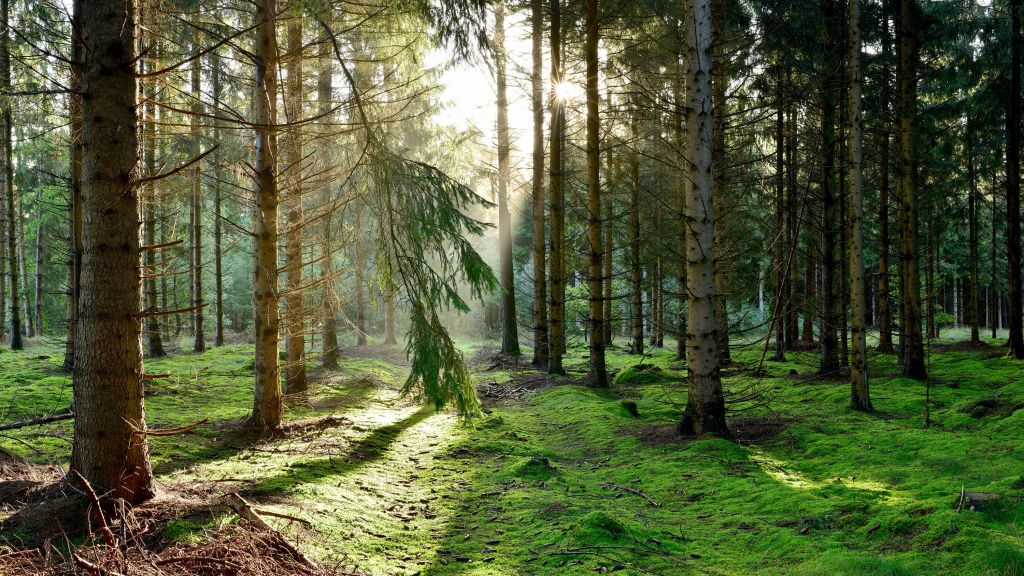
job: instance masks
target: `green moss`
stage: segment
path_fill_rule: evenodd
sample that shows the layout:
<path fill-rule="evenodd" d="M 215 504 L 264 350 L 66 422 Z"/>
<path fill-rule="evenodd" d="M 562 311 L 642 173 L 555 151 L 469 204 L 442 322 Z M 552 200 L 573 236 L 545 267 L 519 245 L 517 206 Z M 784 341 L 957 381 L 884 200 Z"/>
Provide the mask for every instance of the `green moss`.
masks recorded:
<path fill-rule="evenodd" d="M 582 543 L 587 544 L 601 543 L 608 540 L 617 541 L 627 533 L 627 527 L 617 519 L 604 511 L 594 511 L 585 515 L 579 522 L 574 532 L 574 537 Z"/>

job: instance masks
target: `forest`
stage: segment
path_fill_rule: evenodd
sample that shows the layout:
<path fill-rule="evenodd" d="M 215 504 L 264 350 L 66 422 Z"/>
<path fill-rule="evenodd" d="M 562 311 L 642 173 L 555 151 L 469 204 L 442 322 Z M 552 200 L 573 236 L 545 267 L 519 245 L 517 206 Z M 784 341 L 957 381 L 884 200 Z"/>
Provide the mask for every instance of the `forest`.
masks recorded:
<path fill-rule="evenodd" d="M 678 575 L 1024 576 L 1024 315 L 1021 279 L 1022 2 L 1010 0 L 0 0 L 0 576 L 362 576 L 630 574 Z"/>

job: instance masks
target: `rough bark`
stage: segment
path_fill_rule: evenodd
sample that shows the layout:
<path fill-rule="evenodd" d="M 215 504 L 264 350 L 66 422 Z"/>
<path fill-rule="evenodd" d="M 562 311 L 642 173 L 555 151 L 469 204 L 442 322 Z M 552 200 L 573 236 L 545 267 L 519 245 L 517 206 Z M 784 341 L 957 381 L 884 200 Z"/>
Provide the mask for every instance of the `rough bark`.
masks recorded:
<path fill-rule="evenodd" d="M 714 181 L 712 158 L 713 134 L 711 49 L 712 43 L 711 16 L 711 0 L 687 0 L 687 24 L 686 28 L 688 73 L 686 91 L 690 112 L 687 119 L 688 158 L 692 185 L 689 190 L 686 217 L 689 239 L 687 247 L 689 304 L 688 333 L 688 396 L 686 408 L 678 429 L 684 434 L 729 434 L 725 418 L 725 407 L 719 370 L 715 313 L 716 299 L 714 242 L 715 238 Z"/>
<path fill-rule="evenodd" d="M 916 0 L 900 0 L 900 13 L 897 23 L 898 57 L 898 116 L 900 135 L 899 178 L 900 233 L 899 244 L 901 287 L 901 296 L 903 311 L 901 342 L 904 376 L 923 380 L 926 376 L 921 320 L 920 279 L 918 243 L 918 224 L 916 174 L 916 115 L 917 111 L 916 74 L 918 51 L 916 33 L 918 26 Z"/>
<path fill-rule="evenodd" d="M 154 105 L 156 86 L 152 80 L 145 84 L 144 90 L 147 100 L 145 111 L 148 127 L 145 131 L 144 149 L 146 174 L 152 177 L 156 172 L 157 143 L 156 129 L 162 110 Z M 156 236 L 158 196 L 160 192 L 157 179 L 147 183 L 143 191 L 145 240 L 146 245 L 153 246 L 157 244 Z M 145 279 L 145 307 L 147 311 L 154 312 L 158 310 L 157 293 L 157 277 L 160 272 L 157 263 L 158 250 L 145 250 L 145 268 L 147 275 Z M 162 343 L 159 315 L 152 314 L 146 318 L 146 331 L 147 351 L 149 357 L 161 357 L 167 355 Z M 159 61 L 159 45 L 155 34 L 148 39 L 154 42 L 154 60 Z"/>
<path fill-rule="evenodd" d="M 202 221 L 202 180 L 201 163 L 196 161 L 193 173 L 191 203 L 191 215 L 192 227 L 191 231 L 192 267 L 191 305 L 193 309 L 193 351 L 198 353 L 206 350 L 204 329 L 203 298 Z M 203 108 L 201 100 L 201 66 L 202 58 L 198 57 L 200 49 L 197 31 L 193 31 L 193 53 L 195 58 L 191 66 L 192 114 L 190 119 L 191 147 L 192 158 L 197 158 L 200 153 L 200 125 Z"/>
<path fill-rule="evenodd" d="M 5 98 L 0 106 L 0 159 L 3 196 L 6 204 L 6 222 L 9 290 L 10 304 L 11 339 L 10 344 L 12 349 L 19 350 L 23 348 L 23 327 L 21 323 L 19 267 L 17 232 L 18 218 L 17 218 L 14 182 L 12 139 L 13 121 L 10 98 Z M 0 0 L 0 68 L 0 92 L 6 93 L 11 91 L 11 67 L 9 23 L 10 19 L 10 0 Z"/>
<path fill-rule="evenodd" d="M 292 127 L 286 138 L 285 196 L 287 204 L 287 216 L 284 266 L 286 271 L 285 286 L 284 318 L 287 356 L 285 386 L 286 394 L 298 393 L 307 390 L 305 355 L 305 321 L 302 286 L 303 278 L 303 207 L 302 203 L 303 181 L 302 167 L 303 159 L 302 133 L 297 127 Z M 286 119 L 291 124 L 302 119 L 303 81 L 303 63 L 302 38 L 303 18 L 297 12 L 287 22 L 287 78 L 285 92 Z"/>
<path fill-rule="evenodd" d="M 532 240 L 534 291 L 534 353 L 532 364 L 541 367 L 546 367 L 548 363 L 549 345 L 547 310 L 546 254 L 544 168 L 545 157 L 544 146 L 544 130 L 543 69 L 542 52 L 544 28 L 543 7 L 543 0 L 531 0 L 532 67 L 531 82 L 531 101 L 533 117 L 532 192 L 532 213 L 533 235 Z"/>
<path fill-rule="evenodd" d="M 630 249 L 631 327 L 631 342 L 629 350 L 631 354 L 644 354 L 643 326 L 642 276 L 640 244 L 640 156 L 638 151 L 632 150 L 630 154 L 630 204 L 629 227 Z M 634 137 L 636 136 L 638 120 L 638 112 L 634 101 L 633 110 L 633 125 Z"/>
<path fill-rule="evenodd" d="M 548 371 L 555 374 L 565 373 L 562 363 L 565 345 L 565 263 L 564 248 L 565 226 L 564 216 L 565 202 L 563 187 L 563 166 L 562 153 L 564 134 L 564 104 L 557 96 L 555 88 L 562 81 L 563 73 L 561 58 L 561 0 L 551 0 L 550 11 L 550 43 L 552 86 L 552 107 L 550 137 L 550 255 L 549 274 L 551 289 L 549 323 L 550 331 Z"/>
<path fill-rule="evenodd" d="M 81 285 L 75 352 L 75 383 L 73 390 L 76 413 L 71 468 L 81 474 L 98 493 L 136 504 L 154 495 L 146 437 L 143 392 L 143 366 L 141 340 L 141 302 L 139 204 L 140 151 L 137 130 L 136 29 L 135 4 L 108 0 L 82 0 L 81 24 L 82 52 L 82 204 L 83 222 Z"/>
<path fill-rule="evenodd" d="M 1022 51 L 1021 20 L 1022 0 L 1010 0 L 1011 20 L 1011 58 L 1010 89 L 1006 122 L 1007 141 L 1006 158 L 1007 254 L 1009 335 L 1009 343 L 1010 355 L 1017 359 L 1024 359 L 1024 319 L 1022 315 L 1020 193 L 1021 137 L 1021 100 L 1022 96 L 1021 77 Z"/>
<path fill-rule="evenodd" d="M 787 278 L 790 255 L 787 250 L 788 246 L 785 213 L 785 125 L 784 114 L 785 98 L 783 92 L 783 72 L 780 64 L 776 85 L 775 165 L 775 182 L 776 190 L 775 207 L 776 227 L 774 243 L 775 289 L 776 298 L 773 303 L 774 308 L 772 320 L 775 341 L 773 360 L 780 362 L 785 361 L 786 338 L 785 315 L 789 306 Z"/>
<path fill-rule="evenodd" d="M 585 22 L 586 27 L 585 48 L 586 74 L 586 140 L 588 215 L 587 220 L 589 308 L 590 313 L 589 332 L 589 385 L 596 387 L 608 387 L 608 381 L 605 357 L 604 326 L 603 277 L 602 205 L 600 179 L 600 130 L 598 82 L 599 78 L 598 43 L 599 37 L 598 0 L 587 0 Z"/>
<path fill-rule="evenodd" d="M 687 336 L 687 319 L 686 304 L 688 300 L 687 277 L 687 232 L 685 220 L 687 201 L 690 184 L 686 170 L 687 164 L 682 156 L 687 147 L 684 126 L 688 112 L 685 100 L 684 85 L 686 73 L 682 65 L 686 55 L 683 39 L 682 21 L 677 28 L 678 48 L 675 60 L 676 69 L 673 78 L 674 105 L 673 114 L 673 135 L 679 156 L 674 183 L 674 189 L 678 214 L 680 221 L 677 245 L 678 257 L 676 274 L 679 310 L 677 330 L 677 338 L 676 361 L 686 360 Z"/>
<path fill-rule="evenodd" d="M 967 148 L 967 165 L 969 184 L 968 211 L 969 259 L 970 276 L 968 284 L 966 313 L 971 330 L 971 343 L 980 343 L 979 294 L 979 264 L 978 205 L 977 172 L 974 160 L 973 147 L 973 138 L 969 138 Z M 969 134 L 972 126 L 968 119 L 968 128 Z"/>
<path fill-rule="evenodd" d="M 820 357 L 818 375 L 834 375 L 840 368 L 837 337 L 836 268 L 835 252 L 837 245 L 837 231 L 835 197 L 835 153 L 836 143 L 834 115 L 836 106 L 833 96 L 835 85 L 831 64 L 835 62 L 830 41 L 834 27 L 832 20 L 835 16 L 835 7 L 832 0 L 826 0 L 822 5 L 822 21 L 821 94 L 822 113 L 820 131 L 822 142 L 822 156 L 820 182 L 820 230 L 821 242 L 820 251 L 821 273 L 820 282 L 819 341 Z"/>
<path fill-rule="evenodd" d="M 318 115 L 323 123 L 321 137 L 318 150 L 318 167 L 325 175 L 321 177 L 319 202 L 325 212 L 321 224 L 321 237 L 323 252 L 320 264 L 320 274 L 324 293 L 322 307 L 322 328 L 323 332 L 321 364 L 324 369 L 337 369 L 339 353 L 337 331 L 337 299 L 334 291 L 335 279 L 332 225 L 334 221 L 334 208 L 332 204 L 332 191 L 330 181 L 326 174 L 331 165 L 330 140 L 326 137 L 332 118 L 330 114 L 333 94 L 332 76 L 334 68 L 330 33 L 325 29 L 321 34 L 318 52 L 318 72 L 317 91 Z M 328 7 L 323 10 L 321 16 L 323 27 L 328 28 L 332 21 L 333 9 Z"/>
<path fill-rule="evenodd" d="M 222 124 L 220 120 L 222 92 L 222 79 L 221 60 L 217 51 L 213 51 L 210 56 L 211 60 L 213 111 L 216 117 L 213 122 L 213 137 L 214 145 L 218 147 L 213 153 L 214 177 L 214 255 L 215 313 L 215 346 L 219 347 L 224 345 L 224 329 L 223 250 L 222 182 L 225 178 L 221 161 L 220 149 Z"/>
<path fill-rule="evenodd" d="M 505 2 L 499 2 L 495 7 L 495 38 L 494 42 L 497 94 L 498 198 L 499 273 L 501 289 L 502 353 L 516 356 L 520 355 L 513 269 L 511 213 L 509 203 L 509 183 L 511 178 L 510 147 L 506 77 L 507 55 L 505 49 Z"/>
<path fill-rule="evenodd" d="M 250 424 L 257 428 L 279 428 L 283 414 L 278 348 L 280 321 L 277 257 L 278 229 L 277 221 L 279 200 L 276 165 L 278 150 L 277 106 L 278 84 L 277 80 L 278 50 L 275 28 L 277 9 L 276 0 L 257 0 L 255 18 L 256 24 L 254 54 L 255 58 L 254 123 L 256 127 L 256 210 L 253 218 L 255 226 L 254 299 L 254 317 L 256 341 L 254 403 Z"/>
<path fill-rule="evenodd" d="M 849 53 L 847 61 L 849 74 L 848 131 L 848 142 L 847 179 L 849 187 L 849 215 L 850 235 L 849 258 L 852 359 L 850 367 L 851 385 L 851 405 L 855 410 L 872 411 L 867 369 L 866 316 L 862 174 L 862 130 L 861 97 L 862 88 L 861 61 L 860 0 L 849 0 Z"/>

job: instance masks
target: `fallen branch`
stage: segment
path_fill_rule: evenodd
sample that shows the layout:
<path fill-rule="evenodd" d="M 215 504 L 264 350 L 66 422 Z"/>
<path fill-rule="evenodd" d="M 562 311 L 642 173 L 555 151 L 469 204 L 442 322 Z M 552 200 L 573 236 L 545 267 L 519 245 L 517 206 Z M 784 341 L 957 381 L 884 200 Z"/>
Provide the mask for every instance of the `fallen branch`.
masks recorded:
<path fill-rule="evenodd" d="M 271 525 L 267 523 L 253 507 L 243 498 L 238 494 L 234 492 L 224 495 L 224 502 L 242 518 L 251 523 L 260 529 L 270 531 L 280 535 Z M 297 560 L 309 567 L 315 569 L 319 569 L 319 566 L 307 558 L 293 546 L 282 536 L 281 543 L 293 556 Z"/>
<path fill-rule="evenodd" d="M 110 547 L 116 549 L 117 545 L 113 532 L 109 528 L 98 497 L 88 481 L 76 470 L 72 469 L 69 473 L 72 477 L 81 487 L 91 502 L 96 516 L 100 531 L 105 543 Z"/>
<path fill-rule="evenodd" d="M 200 556 L 179 556 L 162 559 L 154 563 L 159 566 L 176 563 L 180 564 L 203 563 L 220 564 L 236 570 L 241 570 L 241 565 L 226 559 Z"/>
<path fill-rule="evenodd" d="M 956 508 L 956 512 L 958 515 L 961 511 L 963 506 L 965 495 L 965 486 L 962 484 L 959 500 L 958 504 Z"/>
<path fill-rule="evenodd" d="M 74 413 L 70 411 L 64 413 L 53 415 L 40 417 L 26 421 L 16 422 L 8 424 L 0 425 L 0 431 L 18 429 L 26 427 L 40 425 L 52 422 L 65 420 L 74 418 Z"/>
<path fill-rule="evenodd" d="M 308 520 L 286 514 L 276 512 L 264 509 L 253 509 L 259 514 L 294 521 L 302 524 L 308 527 L 312 526 L 312 523 Z"/>
<path fill-rule="evenodd" d="M 91 573 L 95 576 L 125 576 L 123 573 L 101 567 L 83 558 L 75 552 L 72 555 L 74 563 L 81 568 Z"/>
<path fill-rule="evenodd" d="M 609 488 L 617 489 L 644 498 L 653 507 L 659 507 L 659 504 L 652 499 L 647 494 L 640 490 L 612 483 L 603 483 L 602 486 Z"/>
<path fill-rule="evenodd" d="M 159 429 L 135 430 L 134 433 L 139 435 L 152 436 L 171 436 L 192 431 L 200 426 L 209 422 L 208 417 L 201 420 L 190 424 L 172 428 Z"/>

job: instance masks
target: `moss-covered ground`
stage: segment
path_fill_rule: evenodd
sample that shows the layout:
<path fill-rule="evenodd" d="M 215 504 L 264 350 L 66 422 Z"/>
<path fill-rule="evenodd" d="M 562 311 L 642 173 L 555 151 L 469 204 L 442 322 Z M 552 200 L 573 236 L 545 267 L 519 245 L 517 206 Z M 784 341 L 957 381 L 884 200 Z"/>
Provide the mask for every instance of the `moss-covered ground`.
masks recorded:
<path fill-rule="evenodd" d="M 473 374 L 487 394 L 484 417 L 468 424 L 397 395 L 405 368 L 394 353 L 377 347 L 345 354 L 338 372 L 318 373 L 310 395 L 288 401 L 289 430 L 283 439 L 253 438 L 234 425 L 251 410 L 251 349 L 244 344 L 147 362 L 147 372 L 171 375 L 147 382 L 147 412 L 151 428 L 171 427 L 209 417 L 211 423 L 187 435 L 151 438 L 153 459 L 160 486 L 209 494 L 238 491 L 264 509 L 300 518 L 307 523 L 269 518 L 310 553 L 371 574 L 584 574 L 614 570 L 626 574 L 817 574 L 882 575 L 925 574 L 1024 575 L 1024 408 L 1024 363 L 1008 360 L 996 340 L 977 350 L 940 341 L 931 346 L 928 423 L 925 427 L 925 383 L 900 378 L 894 356 L 873 354 L 870 362 L 874 415 L 848 409 L 849 386 L 841 380 L 815 378 L 815 353 L 789 353 L 787 363 L 766 362 L 758 377 L 759 348 L 737 348 L 724 374 L 738 443 L 718 439 L 680 440 L 672 432 L 685 398 L 684 367 L 670 350 L 655 350 L 645 358 L 609 350 L 609 367 L 616 375 L 612 389 L 598 391 L 575 385 L 585 366 L 586 348 L 569 349 L 569 377 L 552 379 L 514 363 L 477 362 Z M 64 410 L 71 399 L 58 348 L 40 344 L 24 352 L 0 351 L 0 419 L 7 421 Z M 68 457 L 70 426 L 66 421 L 0 436 L 2 449 L 37 462 L 58 462 Z M 213 503 L 168 524 L 165 538 L 197 539 L 233 517 Z M 488 344 L 466 342 L 467 358 Z M 635 401 L 640 416 L 632 416 L 622 401 Z M 972 510 L 971 492 L 988 493 Z"/>

